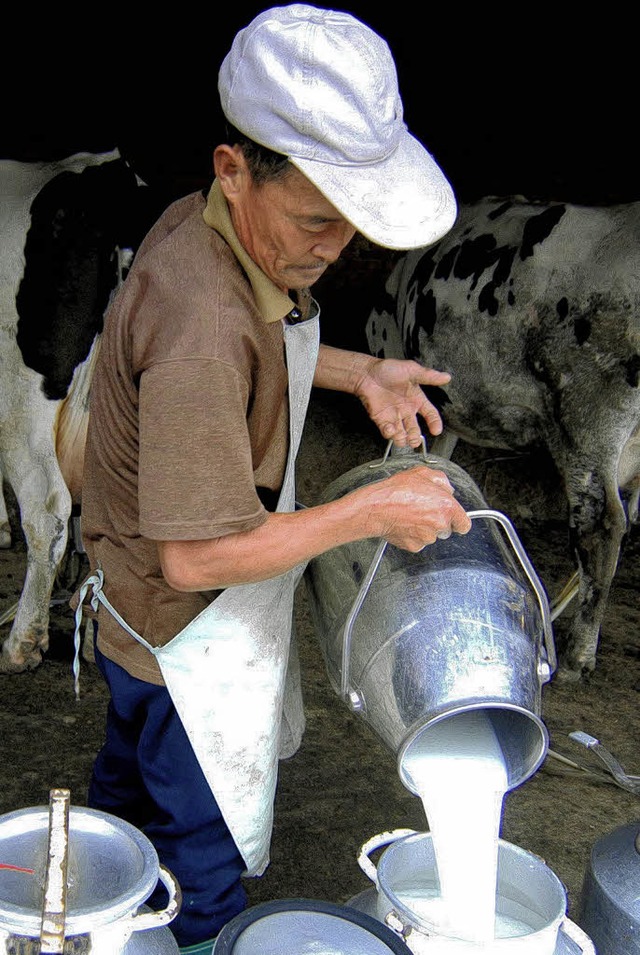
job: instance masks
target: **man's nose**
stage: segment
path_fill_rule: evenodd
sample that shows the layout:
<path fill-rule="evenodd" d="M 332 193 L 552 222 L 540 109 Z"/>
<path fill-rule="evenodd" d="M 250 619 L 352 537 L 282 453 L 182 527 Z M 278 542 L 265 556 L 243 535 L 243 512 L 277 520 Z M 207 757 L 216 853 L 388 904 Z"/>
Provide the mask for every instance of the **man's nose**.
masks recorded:
<path fill-rule="evenodd" d="M 351 240 L 355 234 L 356 230 L 352 225 L 346 223 L 336 224 L 329 229 L 317 240 L 312 249 L 313 254 L 324 261 L 331 263 L 337 260 L 342 251 Z"/>

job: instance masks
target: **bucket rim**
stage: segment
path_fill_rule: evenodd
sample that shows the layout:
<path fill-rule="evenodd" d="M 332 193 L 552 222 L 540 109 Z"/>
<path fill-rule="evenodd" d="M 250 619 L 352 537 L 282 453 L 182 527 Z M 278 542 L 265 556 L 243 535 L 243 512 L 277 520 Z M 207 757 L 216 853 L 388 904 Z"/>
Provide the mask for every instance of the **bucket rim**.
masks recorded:
<path fill-rule="evenodd" d="M 351 907 L 347 904 L 342 905 L 321 900 L 294 897 L 261 903 L 244 910 L 227 923 L 221 930 L 214 945 L 214 955 L 233 955 L 234 947 L 247 928 L 264 917 L 280 913 L 301 911 L 333 916 L 357 925 L 384 943 L 393 955 L 410 955 L 410 950 L 402 938 L 375 917 Z"/>
<path fill-rule="evenodd" d="M 405 844 L 425 842 L 433 842 L 433 837 L 430 831 L 412 833 L 400 837 L 385 848 L 378 862 L 376 872 L 377 891 L 382 894 L 399 916 L 428 933 L 433 933 L 434 929 L 433 925 L 422 918 L 411 910 L 393 890 L 384 885 L 385 865 L 389 865 L 394 849 Z M 544 872 L 545 876 L 557 891 L 560 899 L 563 903 L 563 912 L 559 914 L 556 920 L 559 924 L 566 915 L 568 900 L 566 888 L 560 878 L 548 865 L 542 857 L 504 839 L 498 838 L 498 852 L 508 852 L 515 856 L 525 863 L 535 860 Z"/>
<path fill-rule="evenodd" d="M 514 777 L 509 783 L 506 791 L 510 792 L 532 777 L 542 765 L 548 754 L 550 740 L 548 728 L 540 716 L 525 707 L 504 700 L 500 698 L 483 697 L 481 701 L 476 700 L 443 708 L 427 721 L 414 723 L 398 747 L 396 761 L 398 774 L 403 785 L 413 794 L 419 796 L 404 768 L 403 762 L 407 750 L 425 729 L 454 716 L 475 711 L 488 709 L 514 712 L 528 719 L 540 732 L 540 746 L 534 759 L 527 765 L 526 772 Z"/>

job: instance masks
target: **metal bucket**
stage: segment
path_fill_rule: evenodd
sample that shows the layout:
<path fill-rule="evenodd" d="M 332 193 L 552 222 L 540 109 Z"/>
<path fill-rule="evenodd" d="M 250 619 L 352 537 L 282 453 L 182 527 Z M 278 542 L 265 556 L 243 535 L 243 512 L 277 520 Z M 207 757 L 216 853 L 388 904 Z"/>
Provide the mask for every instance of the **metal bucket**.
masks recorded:
<path fill-rule="evenodd" d="M 510 934 L 485 942 L 466 941 L 446 934 L 435 924 L 416 912 L 412 902 L 417 895 L 438 897 L 439 885 L 435 851 L 431 834 L 399 830 L 374 836 L 362 847 L 358 860 L 359 866 L 376 887 L 376 916 L 404 937 L 414 955 L 557 955 L 560 932 L 565 938 L 569 936 L 578 946 L 577 951 L 586 955 L 596 955 L 591 940 L 566 918 L 567 897 L 563 884 L 542 859 L 512 844 L 499 839 L 496 903 L 496 914 L 519 924 L 518 934 Z M 387 846 L 376 868 L 369 855 L 383 846 Z"/>
<path fill-rule="evenodd" d="M 640 820 L 619 827 L 596 842 L 592 850 L 583 885 L 580 923 L 594 940 L 598 955 L 640 955 Z"/>
<path fill-rule="evenodd" d="M 181 894 L 178 886 L 170 872 L 159 864 L 156 852 L 149 840 L 135 827 L 109 814 L 81 807 L 71 807 L 69 813 L 65 925 L 64 938 L 85 938 L 93 955 L 128 955 L 130 938 L 136 933 L 135 951 L 152 955 L 179 950 L 168 929 L 169 939 L 162 937 L 161 928 L 171 921 L 179 911 Z M 0 942 L 12 939 L 39 939 L 41 935 L 43 899 L 48 863 L 49 833 L 49 810 L 45 807 L 33 807 L 0 816 L 0 862 L 13 868 L 0 868 Z M 163 882 L 169 896 L 167 908 L 153 912 L 143 905 L 159 881 Z"/>
<path fill-rule="evenodd" d="M 391 930 L 370 915 L 334 904 L 315 900 L 289 899 L 264 903 L 245 910 L 224 926 L 214 945 L 214 955 L 315 955 L 412 955 L 405 943 Z"/>
<path fill-rule="evenodd" d="M 473 521 L 471 532 L 439 541 L 415 555 L 372 538 L 340 546 L 311 560 L 305 573 L 311 616 L 332 686 L 345 702 L 363 717 L 397 755 L 400 778 L 410 791 L 417 792 L 405 764 L 422 736 L 435 722 L 483 707 L 503 748 L 510 789 L 529 778 L 545 759 L 549 735 L 540 717 L 542 685 L 549 680 L 557 664 L 546 594 L 511 523 L 503 514 L 488 509 L 481 493 L 467 472 L 452 462 L 423 452 L 399 451 L 350 470 L 326 488 L 320 502 L 332 501 L 366 484 L 420 464 L 444 471 Z"/>

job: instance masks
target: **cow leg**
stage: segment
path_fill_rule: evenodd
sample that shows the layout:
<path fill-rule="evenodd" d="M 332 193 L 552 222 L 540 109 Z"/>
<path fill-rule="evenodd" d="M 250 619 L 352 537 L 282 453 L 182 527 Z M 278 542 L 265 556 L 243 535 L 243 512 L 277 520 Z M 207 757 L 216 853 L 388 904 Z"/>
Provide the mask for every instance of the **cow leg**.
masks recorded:
<path fill-rule="evenodd" d="M 627 528 L 627 521 L 615 478 L 618 469 L 612 467 L 606 476 L 584 466 L 572 468 L 566 480 L 570 511 L 571 532 L 580 574 L 577 608 L 571 624 L 566 648 L 563 654 L 558 677 L 578 681 L 583 673 L 595 670 L 598 642 L 612 582 L 617 568 L 622 540 Z"/>
<path fill-rule="evenodd" d="M 0 471 L 0 549 L 10 549 L 12 544 L 12 533 L 2 483 L 2 475 Z"/>
<path fill-rule="evenodd" d="M 619 483 L 627 502 L 627 515 L 629 523 L 638 523 L 639 517 L 640 493 L 640 423 L 623 449 L 620 460 L 619 469 Z"/>
<path fill-rule="evenodd" d="M 458 436 L 451 431 L 445 428 L 442 433 L 431 440 L 431 444 L 428 449 L 429 453 L 444 459 L 450 460 L 458 442 Z"/>
<path fill-rule="evenodd" d="M 2 647 L 0 658 L 0 672 L 18 672 L 36 667 L 41 661 L 42 653 L 48 648 L 50 599 L 58 567 L 66 549 L 71 506 L 71 499 L 56 460 L 54 452 L 32 455 L 27 473 L 18 469 L 13 473 L 7 472 L 18 502 L 27 552 L 27 565 L 25 579 L 12 628 Z"/>

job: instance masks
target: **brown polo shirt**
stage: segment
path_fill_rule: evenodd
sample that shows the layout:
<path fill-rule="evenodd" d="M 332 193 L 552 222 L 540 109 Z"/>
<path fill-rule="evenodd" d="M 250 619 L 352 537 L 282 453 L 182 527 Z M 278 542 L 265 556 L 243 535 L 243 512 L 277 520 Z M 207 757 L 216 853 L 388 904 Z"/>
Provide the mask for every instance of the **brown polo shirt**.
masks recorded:
<path fill-rule="evenodd" d="M 285 363 L 282 319 L 295 306 L 245 254 L 234 232 L 223 195 L 215 182 L 207 202 L 201 194 L 191 194 L 170 206 L 149 233 L 138 252 L 131 271 L 108 311 L 91 393 L 91 413 L 85 460 L 82 506 L 82 534 L 92 569 L 101 566 L 105 576 L 104 593 L 129 625 L 153 645 L 164 645 L 215 598 L 216 592 L 184 594 L 171 589 L 163 579 L 155 541 L 207 539 L 258 527 L 275 504 L 284 472 L 288 443 L 287 373 Z M 99 612 L 99 647 L 104 654 L 141 680 L 163 683 L 156 661 L 101 605 Z"/>

